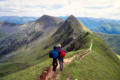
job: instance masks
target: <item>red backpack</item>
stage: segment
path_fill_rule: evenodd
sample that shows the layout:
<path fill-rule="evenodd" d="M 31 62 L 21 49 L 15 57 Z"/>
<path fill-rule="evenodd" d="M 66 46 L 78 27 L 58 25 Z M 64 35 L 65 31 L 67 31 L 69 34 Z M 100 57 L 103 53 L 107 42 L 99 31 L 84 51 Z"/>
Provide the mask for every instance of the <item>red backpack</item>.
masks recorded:
<path fill-rule="evenodd" d="M 60 52 L 60 58 L 64 58 L 66 53 L 65 52 L 65 51 L 61 49 Z"/>

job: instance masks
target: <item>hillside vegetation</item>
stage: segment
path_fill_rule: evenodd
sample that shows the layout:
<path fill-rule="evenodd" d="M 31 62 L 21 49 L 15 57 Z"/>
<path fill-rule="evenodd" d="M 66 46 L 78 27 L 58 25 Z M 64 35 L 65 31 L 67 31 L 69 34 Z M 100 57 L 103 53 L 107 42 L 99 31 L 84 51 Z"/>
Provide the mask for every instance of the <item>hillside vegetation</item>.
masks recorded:
<path fill-rule="evenodd" d="M 5 79 L 10 80 L 14 80 L 12 79 L 21 80 L 38 80 L 41 73 L 49 67 L 52 63 L 52 59 L 50 59 L 49 60 L 48 55 L 46 55 L 42 56 L 39 60 L 40 60 L 38 64 L 35 65 L 25 69 L 15 72 L 6 76 L 1 78 L 1 80 L 7 80 Z M 87 41 L 86 46 L 85 45 L 83 49 L 82 47 L 79 51 L 79 49 L 75 51 L 68 52 L 66 56 L 66 58 L 70 57 L 78 53 L 82 53 L 83 52 L 87 49 L 89 48 L 90 44 L 89 45 L 90 40 L 90 36 L 92 35 L 88 35 L 86 38 Z M 76 40 L 74 41 L 73 42 L 73 43 L 77 41 Z"/>
<path fill-rule="evenodd" d="M 66 80 L 66 78 L 69 78 L 73 80 L 75 79 L 82 80 L 102 80 L 119 80 L 120 78 L 119 76 L 120 72 L 119 68 L 120 66 L 120 58 L 119 60 L 113 51 L 106 45 L 105 44 L 100 38 L 95 35 L 94 36 L 92 35 L 93 36 L 88 37 L 93 39 L 93 47 L 91 52 L 89 52 L 87 56 L 81 61 L 80 61 L 79 57 L 77 57 L 69 64 L 65 66 L 63 72 L 61 72 L 61 75 L 60 80 Z M 38 64 L 26 69 L 22 70 L 9 75 L 2 78 L 0 79 L 3 80 L 14 80 L 12 79 L 21 80 L 38 80 L 41 73 L 45 70 L 51 65 L 52 61 L 53 60 L 47 59 L 48 57 L 46 59 Z M 69 52 L 68 51 L 67 56 L 66 58 L 78 53 L 84 52 L 86 49 L 89 45 L 84 48 L 81 49 L 81 50 Z M 89 44 L 89 40 L 88 43 Z"/>
<path fill-rule="evenodd" d="M 94 36 L 93 45 L 92 51 L 81 61 L 80 61 L 79 57 L 75 57 L 77 58 L 71 63 L 67 65 L 66 65 L 64 70 L 61 74 L 61 79 L 59 80 L 64 80 L 68 79 L 73 80 L 120 80 L 119 73 L 120 75 L 120 68 L 119 70 L 120 65 L 120 61 L 115 54 L 115 52 L 114 54 L 110 48 L 109 50 L 109 47 L 105 45 L 105 43 L 98 37 Z"/>
<path fill-rule="evenodd" d="M 120 56 L 118 55 L 117 55 L 119 59 L 120 59 Z"/>
<path fill-rule="evenodd" d="M 109 46 L 110 47 L 114 50 L 112 51 L 114 51 L 118 54 L 120 55 L 120 35 L 118 34 L 109 34 L 97 33 L 97 35 L 103 39 Z"/>

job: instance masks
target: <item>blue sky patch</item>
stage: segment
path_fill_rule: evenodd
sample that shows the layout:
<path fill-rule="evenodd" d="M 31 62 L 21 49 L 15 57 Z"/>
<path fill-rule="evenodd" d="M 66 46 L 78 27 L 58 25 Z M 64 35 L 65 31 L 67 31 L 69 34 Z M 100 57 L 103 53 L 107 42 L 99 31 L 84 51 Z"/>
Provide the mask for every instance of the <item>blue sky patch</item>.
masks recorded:
<path fill-rule="evenodd" d="M 1 1 L 8 1 L 6 0 L 0 0 Z"/>

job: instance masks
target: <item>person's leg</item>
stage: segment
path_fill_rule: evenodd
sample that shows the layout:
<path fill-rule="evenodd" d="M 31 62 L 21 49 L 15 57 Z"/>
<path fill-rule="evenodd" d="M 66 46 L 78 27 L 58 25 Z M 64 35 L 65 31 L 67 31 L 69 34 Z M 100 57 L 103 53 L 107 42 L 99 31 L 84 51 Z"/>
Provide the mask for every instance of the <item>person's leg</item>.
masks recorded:
<path fill-rule="evenodd" d="M 59 60 L 60 68 L 61 72 L 63 69 L 63 60 Z"/>
<path fill-rule="evenodd" d="M 53 59 L 53 71 L 56 71 L 56 68 L 58 64 L 57 61 L 57 59 Z"/>
<path fill-rule="evenodd" d="M 56 69 L 56 65 L 55 67 L 56 62 L 55 64 L 55 59 L 53 59 L 53 71 L 57 70 Z"/>
<path fill-rule="evenodd" d="M 56 58 L 56 68 L 58 66 L 58 62 Z"/>
<path fill-rule="evenodd" d="M 57 59 L 55 61 L 55 70 L 57 68 L 58 64 Z"/>
<path fill-rule="evenodd" d="M 63 70 L 63 60 L 61 60 L 61 70 Z"/>

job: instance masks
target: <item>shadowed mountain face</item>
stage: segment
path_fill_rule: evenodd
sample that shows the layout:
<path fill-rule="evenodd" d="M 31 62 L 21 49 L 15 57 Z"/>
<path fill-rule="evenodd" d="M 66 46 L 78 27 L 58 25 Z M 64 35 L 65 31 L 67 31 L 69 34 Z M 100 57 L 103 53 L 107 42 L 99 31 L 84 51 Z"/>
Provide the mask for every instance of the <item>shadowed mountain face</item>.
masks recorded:
<path fill-rule="evenodd" d="M 59 26 L 59 25 L 62 21 L 63 20 L 59 18 L 46 15 L 43 15 L 43 16 L 38 19 L 38 20 L 25 24 L 24 24 L 18 28 L 20 29 L 20 30 L 24 32 L 25 31 L 29 33 L 30 32 L 32 32 L 35 31 L 33 32 L 40 31 L 44 32 L 44 34 L 49 34 L 47 33 L 52 32 L 53 29 L 57 29 Z"/>
<path fill-rule="evenodd" d="M 12 51 L 15 50 L 20 47 L 24 45 L 26 45 L 30 43 L 38 38 L 41 40 L 41 39 L 45 37 L 50 33 L 54 32 L 54 30 L 56 30 L 59 26 L 62 21 L 62 19 L 50 16 L 45 15 L 43 16 L 37 20 L 33 22 L 28 23 L 21 25 L 20 25 L 15 29 L 12 30 L 17 31 L 15 33 L 8 36 L 0 40 L 0 57 L 7 54 Z"/>
<path fill-rule="evenodd" d="M 64 47 L 69 44 L 69 43 L 75 39 L 79 36 L 81 35 L 82 36 L 86 34 L 87 33 L 92 33 L 82 24 L 72 15 L 68 17 L 64 22 L 57 30 L 52 36 L 52 41 L 51 39 L 52 42 L 44 48 L 47 48 L 51 46 L 51 45 L 61 43 L 63 47 Z"/>
<path fill-rule="evenodd" d="M 19 26 L 21 26 L 16 24 L 4 22 L 0 22 L 0 32 L 6 34 L 11 34 L 16 32 L 18 27 Z"/>
<path fill-rule="evenodd" d="M 48 45 L 48 43 L 44 44 L 44 49 L 46 49 L 58 43 L 61 43 L 63 47 L 67 45 L 74 40 L 79 36 L 81 38 L 80 36 L 83 36 L 89 33 L 92 33 L 81 23 L 72 15 L 66 19 L 64 22 L 59 18 L 45 15 L 43 16 L 37 20 L 33 22 L 27 23 L 20 26 L 18 28 L 19 31 L 15 34 L 13 34 L 1 40 L 0 43 L 1 43 L 0 48 L 1 48 L 0 55 L 3 56 L 20 47 L 24 45 L 27 45 L 33 42 L 34 40 L 34 43 L 37 39 L 41 42 L 45 40 L 46 41 L 50 40 L 49 43 Z M 44 39 L 50 34 L 52 35 L 50 39 Z M 1 42 L 5 41 L 4 42 L 4 43 Z M 79 49 L 78 47 L 77 49 Z"/>

